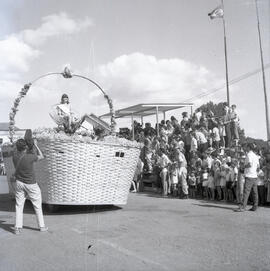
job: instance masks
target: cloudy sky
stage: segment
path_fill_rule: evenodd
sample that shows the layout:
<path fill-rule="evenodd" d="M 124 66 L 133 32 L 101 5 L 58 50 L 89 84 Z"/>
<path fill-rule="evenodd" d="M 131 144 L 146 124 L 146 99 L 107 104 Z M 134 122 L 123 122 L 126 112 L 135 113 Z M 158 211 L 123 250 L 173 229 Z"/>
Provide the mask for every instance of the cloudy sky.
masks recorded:
<path fill-rule="evenodd" d="M 24 84 L 47 72 L 62 72 L 64 65 L 70 65 L 73 72 L 89 77 L 99 83 L 113 99 L 115 109 L 146 102 L 194 102 L 196 107 L 207 101 L 221 102 L 226 100 L 222 19 L 210 20 L 207 14 L 220 4 L 219 0 L 76 0 L 46 0 L 42 1 L 28 0 L 0 0 L 0 122 L 8 121 L 8 114 L 13 101 Z M 48 114 L 52 105 L 58 102 L 62 93 L 67 93 L 70 97 L 73 107 L 80 114 L 90 112 L 100 115 L 108 112 L 108 107 L 100 91 L 83 80 L 62 78 L 58 76 L 50 76 L 34 84 L 20 106 L 16 121 L 16 125 L 22 128 L 34 128 L 54 125 Z M 224 0 L 227 36 L 229 79 L 232 80 L 260 68 L 259 48 L 255 7 L 254 0 Z M 237 105 L 241 121 L 241 125 L 249 136 L 266 139 L 266 133 L 264 101 L 261 72 L 231 85 L 231 102 Z M 265 66 L 270 62 L 270 0 L 258 0 Z M 220 90 L 201 98 L 197 98 L 204 92 L 221 88 Z M 270 69 L 266 69 L 268 94 L 270 86 Z"/>

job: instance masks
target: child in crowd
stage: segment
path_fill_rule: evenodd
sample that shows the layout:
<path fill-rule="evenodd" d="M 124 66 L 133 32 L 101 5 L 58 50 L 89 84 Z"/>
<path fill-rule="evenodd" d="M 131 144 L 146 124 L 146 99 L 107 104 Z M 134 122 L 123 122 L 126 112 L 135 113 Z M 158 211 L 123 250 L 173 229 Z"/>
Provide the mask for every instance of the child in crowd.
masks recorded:
<path fill-rule="evenodd" d="M 196 178 L 197 194 L 200 198 L 203 198 L 202 180 L 202 171 L 200 166 L 196 168 L 196 172 L 195 174 Z"/>
<path fill-rule="evenodd" d="M 214 177 L 214 173 L 211 169 L 208 175 L 208 193 L 210 200 L 214 200 L 215 198 L 215 188 Z"/>
<path fill-rule="evenodd" d="M 207 200 L 209 199 L 208 194 L 208 172 L 206 168 L 204 168 L 202 174 L 202 188 L 203 192 L 202 190 L 203 197 L 207 199 Z"/>
<path fill-rule="evenodd" d="M 222 198 L 222 193 L 220 183 L 220 162 L 216 161 L 216 163 L 215 161 L 213 166 L 214 176 L 214 180 L 215 188 L 217 192 L 217 200 L 221 200 Z"/>
<path fill-rule="evenodd" d="M 192 198 L 196 198 L 196 178 L 195 173 L 193 170 L 188 177 L 188 181 L 190 196 Z"/>
<path fill-rule="evenodd" d="M 231 169 L 230 165 L 227 165 L 226 170 L 226 177 L 225 175 L 226 181 L 226 185 L 227 199 L 228 201 L 233 202 L 234 197 L 233 196 L 234 177 L 234 173 L 232 167 Z"/>
<path fill-rule="evenodd" d="M 226 201 L 227 199 L 226 181 L 226 167 L 229 167 L 225 164 L 222 164 L 221 167 L 219 175 L 220 181 L 219 181 L 222 193 L 222 201 Z"/>
<path fill-rule="evenodd" d="M 178 171 L 177 162 L 173 162 L 170 167 L 170 175 L 171 185 L 172 195 L 175 197 L 177 197 L 178 193 Z"/>

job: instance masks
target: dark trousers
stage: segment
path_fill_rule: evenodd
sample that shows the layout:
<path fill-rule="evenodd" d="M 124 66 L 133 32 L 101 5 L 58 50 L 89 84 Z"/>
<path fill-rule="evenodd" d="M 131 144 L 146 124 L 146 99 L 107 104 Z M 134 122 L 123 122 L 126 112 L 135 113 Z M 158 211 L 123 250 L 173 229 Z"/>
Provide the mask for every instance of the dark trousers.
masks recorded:
<path fill-rule="evenodd" d="M 266 200 L 265 199 L 265 195 L 266 195 L 265 191 L 265 187 L 264 185 L 261 185 L 257 186 L 258 188 L 259 204 L 260 205 L 264 205 Z"/>
<path fill-rule="evenodd" d="M 237 123 L 232 121 L 231 124 L 231 133 L 232 139 L 239 139 L 238 126 L 238 124 Z"/>
<path fill-rule="evenodd" d="M 258 204 L 258 195 L 257 182 L 257 178 L 250 178 L 246 177 L 245 180 L 244 188 L 243 199 L 242 207 L 245 209 L 247 205 L 248 199 L 251 191 L 252 191 L 253 205 L 253 207 L 257 208 Z"/>
<path fill-rule="evenodd" d="M 228 124 L 225 124 L 225 129 L 226 133 L 225 140 L 225 147 L 227 147 L 227 148 L 231 146 L 231 127 L 230 123 L 226 123 Z"/>

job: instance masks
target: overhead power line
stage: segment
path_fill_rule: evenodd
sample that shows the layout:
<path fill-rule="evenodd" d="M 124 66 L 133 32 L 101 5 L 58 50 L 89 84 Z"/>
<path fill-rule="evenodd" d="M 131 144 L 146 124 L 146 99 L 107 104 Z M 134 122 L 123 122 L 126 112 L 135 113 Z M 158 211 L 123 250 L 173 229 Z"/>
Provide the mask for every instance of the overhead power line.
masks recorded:
<path fill-rule="evenodd" d="M 224 89 L 226 86 L 226 84 L 223 85 L 223 86 L 216 88 L 211 89 L 207 91 L 194 96 L 184 101 L 185 102 L 187 102 L 199 99 L 200 98 L 207 96 Z M 261 72 L 262 71 L 261 68 L 255 70 L 244 74 L 240 76 L 229 81 L 229 85 L 231 85 L 235 84 L 252 76 Z M 264 66 L 265 70 L 269 68 L 270 68 L 270 63 L 269 63 Z"/>

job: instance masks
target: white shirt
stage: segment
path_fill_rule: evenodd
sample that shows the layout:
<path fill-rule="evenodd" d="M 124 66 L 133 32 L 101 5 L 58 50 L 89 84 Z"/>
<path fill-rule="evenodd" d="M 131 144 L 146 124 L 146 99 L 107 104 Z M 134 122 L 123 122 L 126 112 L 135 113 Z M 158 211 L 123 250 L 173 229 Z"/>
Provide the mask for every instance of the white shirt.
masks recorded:
<path fill-rule="evenodd" d="M 230 112 L 230 117 L 232 121 L 237 122 L 239 121 L 239 118 L 236 110 Z"/>
<path fill-rule="evenodd" d="M 249 168 L 245 168 L 245 177 L 250 178 L 256 178 L 258 177 L 257 170 L 258 166 L 259 168 L 259 158 L 253 151 L 249 151 L 246 157 L 245 164 L 246 166 L 249 162 L 250 166 Z"/>
<path fill-rule="evenodd" d="M 216 127 L 214 127 L 213 130 L 213 137 L 214 141 L 220 141 L 220 133 L 218 128 Z"/>
<path fill-rule="evenodd" d="M 198 142 L 199 144 L 203 144 L 207 143 L 207 140 L 205 136 L 201 131 L 197 131 L 195 134 Z"/>
<path fill-rule="evenodd" d="M 196 120 L 197 119 L 200 123 L 201 116 L 202 118 L 202 113 L 199 111 L 195 113 Z"/>
<path fill-rule="evenodd" d="M 190 151 L 197 151 L 198 147 L 198 146 L 196 138 L 192 137 L 191 140 L 191 144 Z"/>
<path fill-rule="evenodd" d="M 67 115 L 71 115 L 72 113 L 70 104 L 58 104 L 57 107 L 60 116 L 61 115 L 65 114 Z"/>
<path fill-rule="evenodd" d="M 162 155 L 162 156 L 158 158 L 157 164 L 162 168 L 166 168 L 171 162 L 167 155 L 163 154 Z"/>

